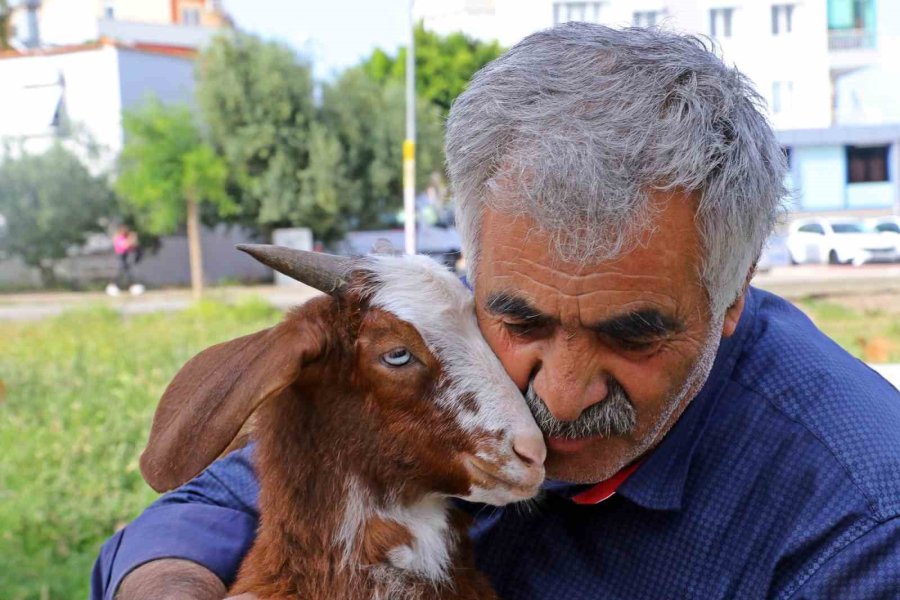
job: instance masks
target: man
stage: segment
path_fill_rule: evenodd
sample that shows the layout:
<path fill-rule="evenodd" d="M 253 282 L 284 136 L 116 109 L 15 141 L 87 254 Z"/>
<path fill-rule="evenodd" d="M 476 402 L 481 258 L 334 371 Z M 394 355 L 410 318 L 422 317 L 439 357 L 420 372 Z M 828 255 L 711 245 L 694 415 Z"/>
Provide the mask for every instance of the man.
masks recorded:
<path fill-rule="evenodd" d="M 796 598 L 900 598 L 900 393 L 821 334 L 800 312 L 778 298 L 748 287 L 754 264 L 780 209 L 785 168 L 782 153 L 747 81 L 694 39 L 655 30 L 616 30 L 585 24 L 570 24 L 534 34 L 477 74 L 453 107 L 448 125 L 447 154 L 481 330 L 528 401 L 547 438 L 547 493 L 531 510 L 473 508 L 477 560 L 503 598 Z M 104 547 L 94 573 L 94 597 L 147 598 L 220 598 L 252 539 L 256 521 L 251 449 L 221 460 L 196 480 L 158 502 Z"/>

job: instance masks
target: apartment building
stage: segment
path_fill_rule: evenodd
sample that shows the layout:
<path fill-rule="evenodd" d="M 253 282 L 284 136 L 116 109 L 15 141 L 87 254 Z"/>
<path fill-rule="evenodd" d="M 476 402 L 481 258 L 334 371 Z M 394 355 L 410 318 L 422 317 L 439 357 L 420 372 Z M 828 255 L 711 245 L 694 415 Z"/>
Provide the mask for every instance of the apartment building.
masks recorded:
<path fill-rule="evenodd" d="M 900 56 L 900 1 L 891 0 L 417 0 L 417 14 L 427 28 L 443 33 L 460 30 L 480 39 L 496 39 L 508 47 L 529 33 L 567 21 L 587 21 L 615 27 L 658 26 L 711 38 L 719 48 L 724 59 L 746 73 L 767 103 L 768 115 L 786 149 L 791 168 L 788 183 L 795 192 L 796 211 L 900 212 L 900 65 L 895 57 Z"/>
<path fill-rule="evenodd" d="M 22 0 L 14 7 L 12 19 L 13 42 L 19 49 L 74 45 L 102 38 L 109 38 L 120 42 L 171 45 L 195 48 L 202 45 L 219 29 L 230 26 L 230 20 L 223 8 L 220 0 Z"/>
<path fill-rule="evenodd" d="M 82 150 L 79 138 L 89 139 L 95 145 L 94 152 L 83 157 L 86 163 L 98 169 L 110 167 L 123 146 L 122 113 L 144 101 L 151 95 L 164 102 L 189 103 L 193 101 L 194 79 L 193 59 L 197 52 L 214 35 L 232 24 L 218 0 L 21 0 L 15 7 L 12 21 L 14 30 L 14 49 L 0 54 L 0 151 L 4 146 L 38 153 L 58 140 L 77 150 Z"/>
<path fill-rule="evenodd" d="M 193 55 L 177 48 L 139 48 L 106 40 L 79 45 L 0 55 L 0 154 L 5 144 L 15 153 L 20 149 L 32 153 L 41 153 L 58 140 L 80 154 L 87 165 L 98 170 L 108 169 L 113 163 L 123 147 L 122 113 L 139 105 L 151 95 L 164 102 L 193 102 L 194 70 Z M 90 154 L 86 153 L 85 142 L 91 142 Z"/>

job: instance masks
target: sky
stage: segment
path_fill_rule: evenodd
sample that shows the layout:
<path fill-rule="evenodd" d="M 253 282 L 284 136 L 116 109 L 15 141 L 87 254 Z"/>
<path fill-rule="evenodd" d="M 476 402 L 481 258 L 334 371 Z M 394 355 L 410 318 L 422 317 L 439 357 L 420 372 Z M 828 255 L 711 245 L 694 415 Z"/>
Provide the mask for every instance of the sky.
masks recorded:
<path fill-rule="evenodd" d="M 377 47 L 392 52 L 408 38 L 408 0 L 225 0 L 224 5 L 240 28 L 268 38 L 284 42 L 313 59 L 316 77 L 323 79 L 346 67 L 357 63 Z"/>

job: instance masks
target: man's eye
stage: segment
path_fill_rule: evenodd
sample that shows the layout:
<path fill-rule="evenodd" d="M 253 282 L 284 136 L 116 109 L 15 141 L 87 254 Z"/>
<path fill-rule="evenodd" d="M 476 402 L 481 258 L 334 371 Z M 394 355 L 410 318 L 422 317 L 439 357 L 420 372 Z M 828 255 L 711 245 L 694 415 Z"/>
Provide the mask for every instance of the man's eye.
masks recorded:
<path fill-rule="evenodd" d="M 504 321 L 503 326 L 505 329 L 514 335 L 523 337 L 534 333 L 536 330 L 535 324 L 527 322 L 512 322 Z"/>
<path fill-rule="evenodd" d="M 662 340 L 635 340 L 619 339 L 617 343 L 619 347 L 628 352 L 645 353 L 655 352 L 662 345 Z"/>

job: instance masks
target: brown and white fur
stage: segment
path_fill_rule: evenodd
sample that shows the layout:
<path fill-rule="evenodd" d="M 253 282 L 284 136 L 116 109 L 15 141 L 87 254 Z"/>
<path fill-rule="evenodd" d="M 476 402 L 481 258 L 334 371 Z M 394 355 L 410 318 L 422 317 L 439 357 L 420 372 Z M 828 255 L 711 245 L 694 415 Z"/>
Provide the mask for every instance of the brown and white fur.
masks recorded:
<path fill-rule="evenodd" d="M 478 331 L 470 295 L 456 278 L 432 260 L 422 257 L 381 256 L 355 260 L 344 290 L 308 301 L 272 328 L 210 348 L 191 360 L 176 376 L 161 401 L 141 469 L 155 488 L 171 489 L 206 466 L 231 440 L 255 408 L 256 469 L 260 479 L 260 525 L 257 540 L 242 564 L 232 593 L 252 592 L 260 598 L 353 599 L 482 599 L 495 597 L 485 577 L 475 569 L 467 531 L 469 518 L 451 507 L 450 497 L 499 505 L 532 497 L 542 480 L 545 451 L 541 435 L 523 399 Z"/>

